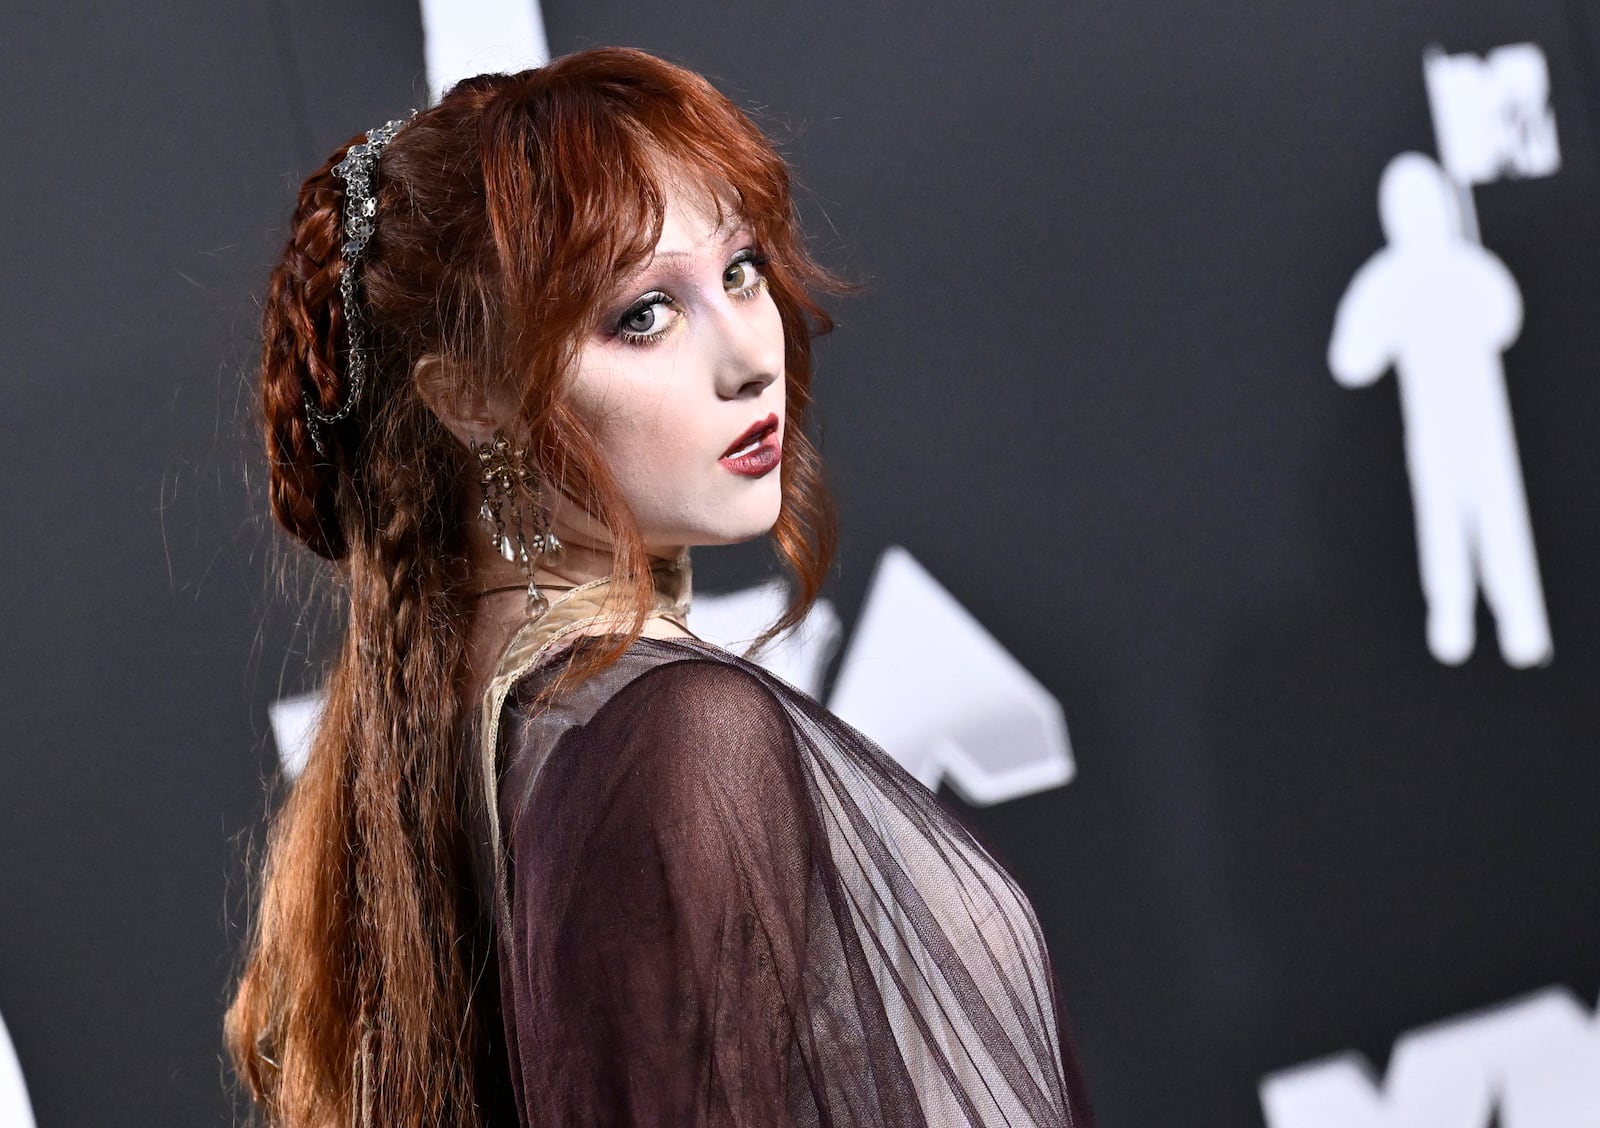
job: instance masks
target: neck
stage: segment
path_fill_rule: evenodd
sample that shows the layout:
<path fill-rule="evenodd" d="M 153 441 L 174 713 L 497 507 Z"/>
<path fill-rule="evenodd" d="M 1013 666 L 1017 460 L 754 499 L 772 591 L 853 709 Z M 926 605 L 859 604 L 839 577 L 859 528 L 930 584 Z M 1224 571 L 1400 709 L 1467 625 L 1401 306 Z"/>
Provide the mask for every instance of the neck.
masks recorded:
<path fill-rule="evenodd" d="M 565 544 L 563 549 L 554 559 L 539 559 L 531 576 L 538 589 L 554 593 L 611 579 L 614 574 L 615 556 L 607 547 Z M 518 562 L 506 560 L 491 549 L 485 549 L 473 563 L 473 589 L 483 599 L 527 590 L 529 575 Z M 647 552 L 647 560 L 659 588 L 661 573 L 686 570 L 689 558 L 687 549 L 677 549 L 671 555 Z"/>
<path fill-rule="evenodd" d="M 558 524 L 554 531 L 564 547 L 554 558 L 537 560 L 533 578 L 540 588 L 565 589 L 609 577 L 614 573 L 615 555 L 609 541 L 593 535 L 590 530 L 577 531 Z M 480 535 L 475 519 L 468 549 L 474 591 L 485 592 L 501 588 L 527 587 L 528 576 L 519 562 L 507 560 L 494 549 L 487 535 Z M 680 546 L 661 547 L 646 546 L 647 561 L 653 570 L 669 567 L 687 558 L 687 548 Z"/>
<path fill-rule="evenodd" d="M 469 700 L 479 696 L 501 651 L 528 616 L 528 576 L 519 563 L 505 560 L 491 545 L 487 536 L 472 536 L 469 552 L 473 578 L 472 590 L 481 593 L 475 601 L 469 633 L 470 663 Z M 610 546 L 575 536 L 569 539 L 558 529 L 564 548 L 554 559 L 538 561 L 532 578 L 546 598 L 555 601 L 571 589 L 610 580 L 616 558 Z M 664 604 L 687 606 L 690 589 L 689 557 L 686 547 L 662 551 L 646 549 L 651 571 L 650 580 Z M 647 633 L 658 634 L 658 623 L 647 629 Z M 666 628 L 670 634 L 683 634 L 681 630 Z"/>

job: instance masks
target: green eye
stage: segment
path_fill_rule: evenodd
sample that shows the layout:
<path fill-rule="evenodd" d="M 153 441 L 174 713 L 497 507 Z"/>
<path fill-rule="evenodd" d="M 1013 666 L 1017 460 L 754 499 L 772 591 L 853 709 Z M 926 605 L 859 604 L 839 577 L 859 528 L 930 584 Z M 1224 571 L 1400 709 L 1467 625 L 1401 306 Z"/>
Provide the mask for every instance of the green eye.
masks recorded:
<path fill-rule="evenodd" d="M 765 277 L 760 270 L 768 261 L 765 257 L 757 254 L 752 250 L 747 249 L 742 251 L 730 262 L 723 275 L 723 283 L 726 291 L 737 296 L 751 296 L 765 284 Z"/>

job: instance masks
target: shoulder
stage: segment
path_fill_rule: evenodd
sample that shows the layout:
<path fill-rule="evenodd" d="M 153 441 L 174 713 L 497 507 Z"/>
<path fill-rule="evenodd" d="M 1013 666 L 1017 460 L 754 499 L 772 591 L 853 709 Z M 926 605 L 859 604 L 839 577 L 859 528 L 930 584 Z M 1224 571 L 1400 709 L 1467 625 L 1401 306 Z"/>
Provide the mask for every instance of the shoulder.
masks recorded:
<path fill-rule="evenodd" d="M 685 779 L 747 775 L 776 760 L 792 760 L 794 749 L 793 725 L 776 690 L 761 674 L 707 648 L 652 643 L 644 649 L 663 658 L 626 682 L 595 713 L 586 728 L 587 743 L 600 741 L 612 752 L 629 756 L 636 771 Z"/>
<path fill-rule="evenodd" d="M 687 769 L 703 768 L 737 748 L 791 750 L 794 742 L 792 724 L 782 700 L 783 687 L 761 671 L 715 647 L 697 641 L 640 639 L 609 665 L 574 684 L 558 688 L 565 663 L 550 660 L 531 668 L 513 685 L 501 708 L 496 741 L 505 770 L 500 790 L 526 799 L 537 781 L 552 775 L 565 781 L 566 771 L 548 772 L 554 760 L 587 777 L 650 761 L 659 769 L 682 757 Z"/>
<path fill-rule="evenodd" d="M 612 697 L 611 704 L 621 710 L 647 712 L 657 723 L 688 727 L 721 726 L 783 717 L 783 706 L 774 689 L 762 675 L 731 657 L 706 646 L 643 640 L 634 647 L 661 658 L 629 681 Z"/>
<path fill-rule="evenodd" d="M 792 836 L 808 825 L 811 791 L 800 738 L 778 691 L 762 673 L 708 647 L 652 643 L 631 648 L 615 666 L 580 684 L 572 693 L 597 695 L 593 711 L 558 733 L 547 732 L 542 766 L 508 775 L 501 788 L 511 805 L 506 818 L 516 828 L 523 853 L 542 854 L 555 840 L 626 841 L 682 857 L 687 850 L 712 870 L 724 860 L 728 845 L 753 835 L 764 839 L 782 827 Z"/>

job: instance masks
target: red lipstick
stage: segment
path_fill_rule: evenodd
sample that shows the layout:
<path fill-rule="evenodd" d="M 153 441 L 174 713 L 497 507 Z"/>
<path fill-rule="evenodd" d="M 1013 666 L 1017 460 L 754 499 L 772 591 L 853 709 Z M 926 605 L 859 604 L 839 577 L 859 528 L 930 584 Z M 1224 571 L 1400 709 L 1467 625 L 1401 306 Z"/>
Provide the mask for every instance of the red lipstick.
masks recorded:
<path fill-rule="evenodd" d="M 757 478 L 764 476 L 779 465 L 782 451 L 778 416 L 774 413 L 752 425 L 727 449 L 719 460 L 719 464 L 742 476 Z"/>

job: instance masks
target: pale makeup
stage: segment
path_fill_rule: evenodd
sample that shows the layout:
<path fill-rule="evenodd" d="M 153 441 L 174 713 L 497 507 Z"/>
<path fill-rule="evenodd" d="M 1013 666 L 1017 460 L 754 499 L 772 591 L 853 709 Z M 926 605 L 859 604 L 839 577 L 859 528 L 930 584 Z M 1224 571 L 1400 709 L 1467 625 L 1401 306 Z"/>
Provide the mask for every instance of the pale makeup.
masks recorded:
<path fill-rule="evenodd" d="M 564 395 L 593 433 L 623 501 L 637 522 L 647 554 L 671 561 L 690 546 L 733 543 L 763 535 L 776 523 L 781 505 L 781 446 L 786 421 L 783 325 L 762 270 L 765 260 L 743 220 L 704 192 L 668 183 L 661 234 L 649 262 L 618 280 L 595 328 L 581 343 Z M 497 555 L 483 536 L 472 543 L 473 566 L 478 585 L 499 590 L 478 602 L 470 632 L 473 696 L 480 693 L 508 636 L 526 615 L 522 571 Z M 610 574 L 612 564 L 607 531 L 570 499 L 558 493 L 550 498 L 552 527 L 566 546 L 558 558 L 539 562 L 537 581 L 558 590 Z M 495 407 L 484 406 L 457 417 L 445 412 L 460 437 L 485 441 L 494 428 Z M 651 619 L 643 626 L 646 636 L 673 637 L 684 633 L 667 619 Z M 743 440 L 769 423 L 753 443 Z"/>
<path fill-rule="evenodd" d="M 722 215 L 703 191 L 669 184 L 661 233 L 652 257 L 633 274 L 619 280 L 596 328 L 582 344 L 566 392 L 570 404 L 593 430 L 622 498 L 635 519 L 648 553 L 669 558 L 687 546 L 739 542 L 767 533 L 777 520 L 781 499 L 780 471 L 775 458 L 785 423 L 784 329 L 762 270 L 765 260 L 743 221 L 725 208 Z M 553 516 L 557 529 L 580 541 L 593 540 L 593 523 L 570 503 L 557 503 Z M 752 442 L 740 442 L 754 431 L 764 449 L 751 456 Z"/>

